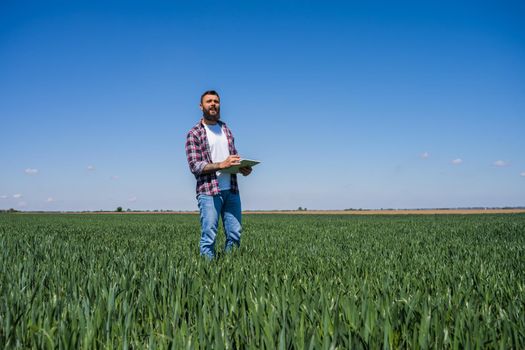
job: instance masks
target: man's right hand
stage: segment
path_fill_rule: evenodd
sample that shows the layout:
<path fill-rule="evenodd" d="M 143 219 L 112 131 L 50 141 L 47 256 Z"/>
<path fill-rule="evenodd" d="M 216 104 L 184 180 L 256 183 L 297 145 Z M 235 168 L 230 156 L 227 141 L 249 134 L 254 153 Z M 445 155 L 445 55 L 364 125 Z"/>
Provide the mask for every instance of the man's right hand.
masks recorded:
<path fill-rule="evenodd" d="M 227 159 L 220 163 L 220 168 L 223 169 L 228 168 L 235 165 L 239 165 L 240 163 L 240 156 L 238 155 L 229 155 Z"/>
<path fill-rule="evenodd" d="M 228 168 L 235 165 L 239 165 L 240 163 L 240 156 L 236 155 L 230 155 L 227 159 L 222 162 L 214 163 L 210 163 L 206 164 L 204 168 L 202 169 L 201 174 L 208 174 L 213 173 L 220 170 Z"/>

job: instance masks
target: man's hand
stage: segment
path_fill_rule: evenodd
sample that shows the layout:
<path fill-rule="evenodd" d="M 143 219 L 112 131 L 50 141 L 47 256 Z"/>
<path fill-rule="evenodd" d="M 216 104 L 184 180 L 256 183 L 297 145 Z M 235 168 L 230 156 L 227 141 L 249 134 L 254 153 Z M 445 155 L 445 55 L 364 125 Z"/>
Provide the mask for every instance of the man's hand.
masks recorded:
<path fill-rule="evenodd" d="M 243 176 L 247 176 L 252 172 L 252 168 L 250 167 L 243 167 L 239 169 L 241 173 Z"/>
<path fill-rule="evenodd" d="M 202 171 L 201 174 L 208 174 L 213 173 L 232 166 L 240 164 L 240 156 L 236 155 L 229 155 L 227 159 L 222 162 L 218 163 L 210 163 L 205 166 Z"/>
<path fill-rule="evenodd" d="M 235 165 L 239 165 L 240 163 L 240 156 L 238 155 L 229 155 L 227 159 L 220 163 L 220 169 L 223 169 L 228 168 Z"/>

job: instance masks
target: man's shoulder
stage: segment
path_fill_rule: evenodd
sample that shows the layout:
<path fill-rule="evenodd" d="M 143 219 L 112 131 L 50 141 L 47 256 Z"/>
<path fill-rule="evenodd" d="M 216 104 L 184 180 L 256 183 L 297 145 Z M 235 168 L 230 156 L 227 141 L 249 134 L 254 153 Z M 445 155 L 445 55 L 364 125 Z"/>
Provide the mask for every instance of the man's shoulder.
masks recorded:
<path fill-rule="evenodd" d="M 202 132 L 204 128 L 200 120 L 199 122 L 192 127 L 188 132 L 187 134 L 188 136 L 192 135 L 199 136 Z"/>

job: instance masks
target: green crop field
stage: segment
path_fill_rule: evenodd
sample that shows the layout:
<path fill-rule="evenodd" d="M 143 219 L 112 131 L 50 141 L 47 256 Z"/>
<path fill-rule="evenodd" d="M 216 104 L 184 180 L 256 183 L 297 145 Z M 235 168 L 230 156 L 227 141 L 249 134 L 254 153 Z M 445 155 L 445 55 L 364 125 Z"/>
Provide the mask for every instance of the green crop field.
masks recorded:
<path fill-rule="evenodd" d="M 130 348 L 137 349 L 262 349 L 285 349 L 470 348 L 525 349 L 525 214 L 490 215 L 349 216 L 323 215 L 245 215 L 241 249 L 208 262 L 198 256 L 199 223 L 196 215 L 100 215 L 2 214 L 0 218 L 0 344 L 7 348 L 70 349 Z M 222 246 L 224 239 L 221 232 L 218 245 Z"/>

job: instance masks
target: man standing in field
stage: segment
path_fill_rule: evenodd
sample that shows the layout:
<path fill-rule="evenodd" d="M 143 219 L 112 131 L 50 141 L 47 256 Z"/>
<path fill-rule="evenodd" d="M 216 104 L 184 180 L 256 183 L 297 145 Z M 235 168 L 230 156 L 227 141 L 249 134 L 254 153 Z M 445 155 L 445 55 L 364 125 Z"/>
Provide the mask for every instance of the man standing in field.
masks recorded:
<path fill-rule="evenodd" d="M 230 251 L 234 245 L 239 247 L 242 229 L 241 222 L 241 204 L 236 174 L 223 173 L 222 170 L 240 163 L 240 158 L 234 144 L 234 138 L 231 131 L 224 122 L 220 121 L 220 97 L 216 91 L 211 90 L 203 93 L 201 97 L 200 105 L 203 115 L 200 121 L 188 132 L 185 147 L 188 163 L 191 171 L 196 178 L 197 182 L 196 188 L 198 205 L 200 212 L 201 233 L 200 246 L 200 254 L 211 259 L 215 256 L 215 241 L 219 223 L 219 215 L 222 219 L 226 238 L 225 251 Z M 250 167 L 240 168 L 242 175 L 247 176 L 253 171 Z"/>

